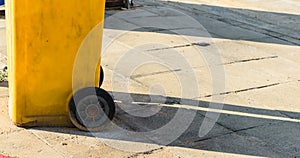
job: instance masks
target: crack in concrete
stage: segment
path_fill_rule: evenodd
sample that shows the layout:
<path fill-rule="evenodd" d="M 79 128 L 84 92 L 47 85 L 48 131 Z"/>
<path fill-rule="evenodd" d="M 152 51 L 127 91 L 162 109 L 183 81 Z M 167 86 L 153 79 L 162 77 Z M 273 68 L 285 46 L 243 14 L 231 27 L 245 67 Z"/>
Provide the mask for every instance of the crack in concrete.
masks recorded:
<path fill-rule="evenodd" d="M 255 90 L 256 90 L 272 87 L 277 86 L 281 84 L 285 84 L 283 83 L 276 83 L 272 84 L 261 86 L 249 88 L 232 91 L 224 92 L 221 93 L 208 95 L 201 97 L 199 98 L 207 98 L 215 96 L 233 94 L 244 92 Z"/>
<path fill-rule="evenodd" d="M 173 49 L 182 48 L 194 46 L 206 47 L 211 45 L 211 44 L 204 42 L 195 42 L 197 43 L 192 43 L 180 45 L 169 47 L 158 48 L 146 50 L 146 52 L 158 51 L 163 50 Z"/>
<path fill-rule="evenodd" d="M 159 147 L 161 148 L 153 149 L 148 151 L 142 152 L 137 153 L 127 157 L 128 158 L 137 158 L 139 156 L 145 155 L 149 155 L 157 151 L 161 151 L 165 148 L 163 147 Z"/>
<path fill-rule="evenodd" d="M 247 59 L 234 61 L 226 63 L 221 64 L 224 65 L 229 65 L 238 63 L 242 63 L 254 61 L 257 61 L 269 59 L 274 59 L 279 57 L 277 56 L 268 56 L 270 57 L 265 57 L 255 58 Z"/>
<path fill-rule="evenodd" d="M 174 69 L 176 70 L 171 70 L 165 71 L 155 72 L 147 74 L 142 74 L 134 75 L 130 76 L 131 79 L 135 79 L 149 76 L 162 74 L 166 74 L 175 72 L 179 72 L 183 70 L 179 69 Z"/>
<path fill-rule="evenodd" d="M 216 66 L 231 65 L 233 64 L 244 63 L 256 61 L 258 61 L 270 59 L 275 59 L 280 57 L 278 56 L 270 56 L 268 57 L 261 57 L 257 58 L 245 59 L 233 61 L 225 63 L 217 64 Z M 199 69 L 207 67 L 205 66 L 200 66 L 196 67 L 191 67 L 194 69 Z M 210 65 L 213 66 L 215 65 Z"/>
<path fill-rule="evenodd" d="M 252 129 L 260 127 L 263 127 L 271 125 L 276 124 L 283 122 L 284 121 L 279 121 L 277 122 L 273 122 L 260 125 L 248 127 L 246 128 L 235 130 L 232 129 L 228 127 L 217 122 L 216 123 L 221 126 L 231 131 L 232 132 L 230 132 L 223 134 L 218 135 L 209 137 L 208 138 L 200 139 L 193 142 L 195 143 L 199 142 L 213 139 L 224 136 L 229 135 L 234 133 L 238 134 L 238 132 L 246 131 Z"/>

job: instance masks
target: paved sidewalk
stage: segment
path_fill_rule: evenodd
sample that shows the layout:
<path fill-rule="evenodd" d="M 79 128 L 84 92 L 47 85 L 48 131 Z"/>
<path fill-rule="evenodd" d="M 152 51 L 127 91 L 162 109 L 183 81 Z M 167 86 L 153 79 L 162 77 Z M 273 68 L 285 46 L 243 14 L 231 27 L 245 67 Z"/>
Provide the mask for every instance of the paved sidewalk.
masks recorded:
<path fill-rule="evenodd" d="M 1 110 L 0 119 L 0 154 L 21 157 L 140 157 L 153 158 L 157 157 L 176 158 L 223 157 L 298 157 L 300 153 L 300 109 L 298 105 L 300 101 L 300 36 L 299 31 L 300 15 L 297 2 L 279 0 L 275 2 L 230 1 L 174 0 L 139 0 L 138 4 L 143 5 L 132 10 L 114 11 L 108 11 L 106 15 L 102 64 L 105 71 L 105 80 L 103 88 L 110 91 L 113 95 L 118 106 L 116 116 L 113 122 L 118 125 L 99 133 L 88 133 L 79 131 L 75 128 L 61 128 L 39 127 L 27 129 L 15 127 L 9 120 L 7 112 L 8 89 L 4 86 L 0 88 L 0 106 Z M 0 68 L 6 64 L 5 28 L 3 19 L 0 23 Z"/>

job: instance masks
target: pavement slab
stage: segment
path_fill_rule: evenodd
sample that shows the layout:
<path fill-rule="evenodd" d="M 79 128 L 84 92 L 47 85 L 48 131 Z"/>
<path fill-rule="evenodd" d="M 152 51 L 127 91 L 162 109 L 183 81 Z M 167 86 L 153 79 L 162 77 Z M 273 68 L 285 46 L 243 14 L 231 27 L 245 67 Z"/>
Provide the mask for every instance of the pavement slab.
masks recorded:
<path fill-rule="evenodd" d="M 4 82 L 0 84 L 0 154 L 21 157 L 106 157 L 150 158 L 159 157 L 174 158 L 223 157 L 298 157 L 300 153 L 299 138 L 299 112 L 300 66 L 299 27 L 300 21 L 299 3 L 292 0 L 261 1 L 203 0 L 139 0 L 137 3 L 142 5 L 131 10 L 115 10 L 107 11 L 104 29 L 102 63 L 105 73 L 105 80 L 102 87 L 110 92 L 114 98 L 117 106 L 116 115 L 111 125 L 99 133 L 83 132 L 71 127 L 38 127 L 27 129 L 17 127 L 12 124 L 8 115 L 8 83 Z M 0 68 L 7 65 L 6 57 L 5 20 L 0 19 Z M 222 80 L 218 86 L 214 85 L 217 79 Z"/>

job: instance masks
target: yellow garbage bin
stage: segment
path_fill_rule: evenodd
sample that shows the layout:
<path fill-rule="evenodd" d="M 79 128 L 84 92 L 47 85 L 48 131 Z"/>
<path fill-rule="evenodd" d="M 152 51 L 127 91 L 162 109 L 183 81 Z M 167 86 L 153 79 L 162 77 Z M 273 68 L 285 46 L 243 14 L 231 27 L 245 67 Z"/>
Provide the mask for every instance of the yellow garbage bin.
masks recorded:
<path fill-rule="evenodd" d="M 104 123 L 113 118 L 115 107 L 113 100 L 109 94 L 99 87 L 102 82 L 103 76 L 99 77 L 100 67 L 102 35 L 104 19 L 105 0 L 91 0 L 87 1 L 77 0 L 37 0 L 33 1 L 23 0 L 6 0 L 7 42 L 9 82 L 9 113 L 12 120 L 17 126 L 68 126 L 73 124 L 83 130 L 98 130 Z"/>

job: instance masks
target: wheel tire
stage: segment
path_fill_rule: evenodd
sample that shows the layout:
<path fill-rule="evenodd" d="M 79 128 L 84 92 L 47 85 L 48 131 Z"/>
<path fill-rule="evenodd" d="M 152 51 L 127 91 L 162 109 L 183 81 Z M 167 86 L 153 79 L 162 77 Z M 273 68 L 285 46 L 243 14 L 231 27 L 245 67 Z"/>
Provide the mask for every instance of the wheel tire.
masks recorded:
<path fill-rule="evenodd" d="M 71 121 L 75 126 L 81 130 L 88 131 L 99 131 L 105 128 L 108 124 L 113 118 L 115 113 L 115 104 L 112 98 L 109 93 L 104 90 L 100 88 L 95 87 L 91 87 L 89 88 L 85 88 L 75 93 L 71 100 L 69 104 L 69 113 Z"/>
<path fill-rule="evenodd" d="M 129 9 L 130 9 L 130 4 L 129 0 L 124 0 L 124 8 Z"/>
<path fill-rule="evenodd" d="M 102 86 L 104 79 L 104 72 L 102 66 L 100 66 L 100 73 L 99 86 L 100 88 Z"/>

